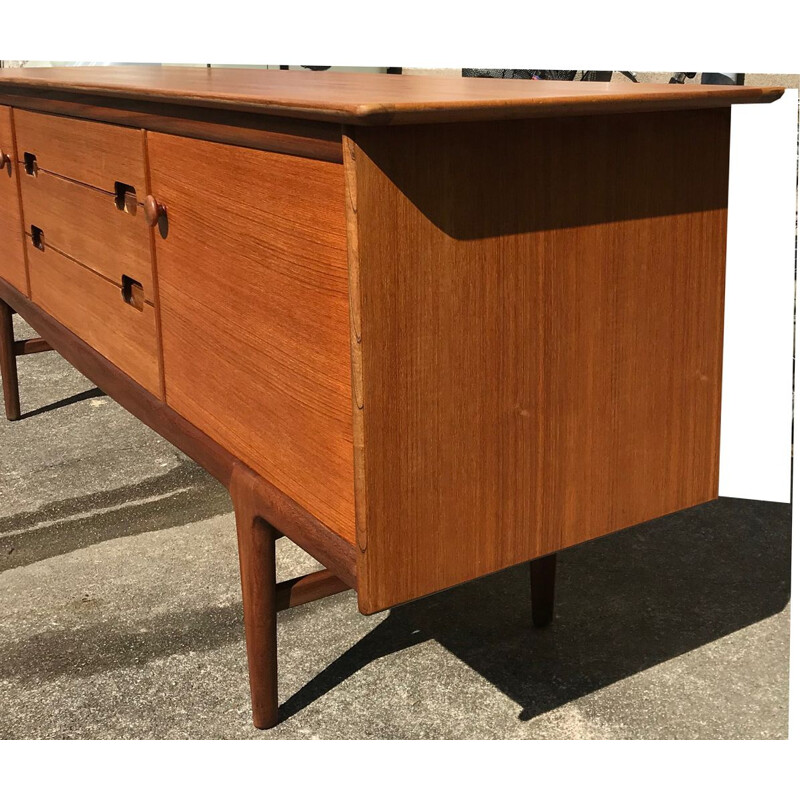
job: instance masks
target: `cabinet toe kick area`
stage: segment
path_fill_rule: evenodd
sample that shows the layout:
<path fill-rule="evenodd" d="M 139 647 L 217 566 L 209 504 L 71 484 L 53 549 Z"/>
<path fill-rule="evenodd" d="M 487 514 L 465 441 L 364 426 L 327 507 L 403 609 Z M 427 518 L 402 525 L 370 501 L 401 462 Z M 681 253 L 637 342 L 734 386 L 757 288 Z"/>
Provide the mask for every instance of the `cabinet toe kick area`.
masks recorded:
<path fill-rule="evenodd" d="M 730 105 L 774 101 L 783 90 L 747 87 L 610 85 L 287 72 L 124 67 L 0 71 L 0 341 L 7 416 L 17 393 L 15 355 L 53 347 L 108 394 L 207 469 L 229 489 L 235 510 L 254 723 L 267 728 L 278 722 L 277 611 L 353 588 L 362 613 L 374 613 L 523 562 L 531 562 L 533 619 L 538 626 L 551 621 L 556 551 L 717 497 L 718 479 Z M 275 539 L 285 534 L 323 564 L 323 571 L 278 584 L 275 573 Z M 12 310 L 21 314 L 46 341 L 26 349 L 13 341 Z"/>

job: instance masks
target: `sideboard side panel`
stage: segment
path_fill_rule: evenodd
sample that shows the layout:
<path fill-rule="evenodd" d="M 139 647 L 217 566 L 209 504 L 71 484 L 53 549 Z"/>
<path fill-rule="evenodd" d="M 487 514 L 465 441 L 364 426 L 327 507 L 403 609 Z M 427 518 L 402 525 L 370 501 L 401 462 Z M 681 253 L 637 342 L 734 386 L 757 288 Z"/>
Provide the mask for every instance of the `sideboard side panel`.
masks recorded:
<path fill-rule="evenodd" d="M 147 136 L 152 194 L 166 206 L 168 223 L 154 234 L 167 404 L 344 539 L 355 540 L 353 458 L 346 245 L 343 166 L 339 164 L 150 132 Z"/>
<path fill-rule="evenodd" d="M 5 157 L 0 165 L 0 276 L 28 296 L 29 288 L 26 269 L 19 186 L 19 165 L 16 159 L 16 150 L 12 108 L 0 105 L 0 147 Z"/>
<path fill-rule="evenodd" d="M 358 555 L 359 607 L 367 614 L 717 496 L 729 123 L 729 109 L 519 121 L 351 130 L 354 167 L 348 171 L 356 198 L 357 257 L 350 259 L 357 276 L 364 457 L 362 485 L 357 489 L 367 529 Z"/>

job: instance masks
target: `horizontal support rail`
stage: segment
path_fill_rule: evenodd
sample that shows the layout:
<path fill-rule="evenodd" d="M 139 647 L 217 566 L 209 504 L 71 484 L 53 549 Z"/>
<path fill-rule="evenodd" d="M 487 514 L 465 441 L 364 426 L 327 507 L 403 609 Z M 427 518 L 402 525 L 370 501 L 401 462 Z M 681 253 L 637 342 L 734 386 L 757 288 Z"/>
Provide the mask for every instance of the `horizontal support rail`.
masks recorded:
<path fill-rule="evenodd" d="M 53 349 L 45 339 L 41 338 L 30 338 L 32 339 L 14 341 L 14 356 L 20 356 L 44 352 L 52 351 Z"/>
<path fill-rule="evenodd" d="M 279 611 L 305 604 L 348 590 L 351 588 L 329 570 L 324 569 L 319 571 L 278 583 L 276 589 L 276 610 Z"/>

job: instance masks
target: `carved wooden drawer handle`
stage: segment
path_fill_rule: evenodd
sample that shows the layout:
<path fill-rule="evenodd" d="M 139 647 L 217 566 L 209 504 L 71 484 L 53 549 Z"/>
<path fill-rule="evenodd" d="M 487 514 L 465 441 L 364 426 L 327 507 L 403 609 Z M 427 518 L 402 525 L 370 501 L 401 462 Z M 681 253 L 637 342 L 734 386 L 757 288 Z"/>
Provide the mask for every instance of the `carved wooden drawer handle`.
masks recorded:
<path fill-rule="evenodd" d="M 11 160 L 10 156 L 0 148 L 0 170 L 4 167 L 7 162 L 10 164 Z"/>
<path fill-rule="evenodd" d="M 151 227 L 155 227 L 161 217 L 166 216 L 167 210 L 165 205 L 161 203 L 152 195 L 147 195 L 144 201 L 144 213 L 147 224 Z"/>

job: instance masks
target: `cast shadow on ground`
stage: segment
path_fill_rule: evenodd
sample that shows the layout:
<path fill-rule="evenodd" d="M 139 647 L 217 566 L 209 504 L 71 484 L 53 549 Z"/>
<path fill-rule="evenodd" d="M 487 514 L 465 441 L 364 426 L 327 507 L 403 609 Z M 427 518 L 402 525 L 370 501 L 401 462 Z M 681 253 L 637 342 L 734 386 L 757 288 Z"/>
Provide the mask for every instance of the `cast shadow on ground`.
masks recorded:
<path fill-rule="evenodd" d="M 228 491 L 204 470 L 188 459 L 181 457 L 179 463 L 167 473 L 149 478 L 136 484 L 49 503 L 36 510 L 0 518 L 0 572 L 78 550 L 103 541 L 189 524 L 231 512 L 232 506 Z"/>
<path fill-rule="evenodd" d="M 537 630 L 530 626 L 528 567 L 517 567 L 392 610 L 378 626 L 281 705 L 281 719 L 288 719 L 374 660 L 432 638 L 522 707 L 518 718 L 528 720 L 592 692 L 727 635 L 781 611 L 789 600 L 791 511 L 788 504 L 721 499 L 572 548 L 559 554 L 555 621 L 550 628 Z"/>
<path fill-rule="evenodd" d="M 89 399 L 105 397 L 105 393 L 97 387 L 89 389 L 60 400 L 45 405 L 30 411 L 21 414 L 18 420 L 23 420 L 66 407 Z"/>

